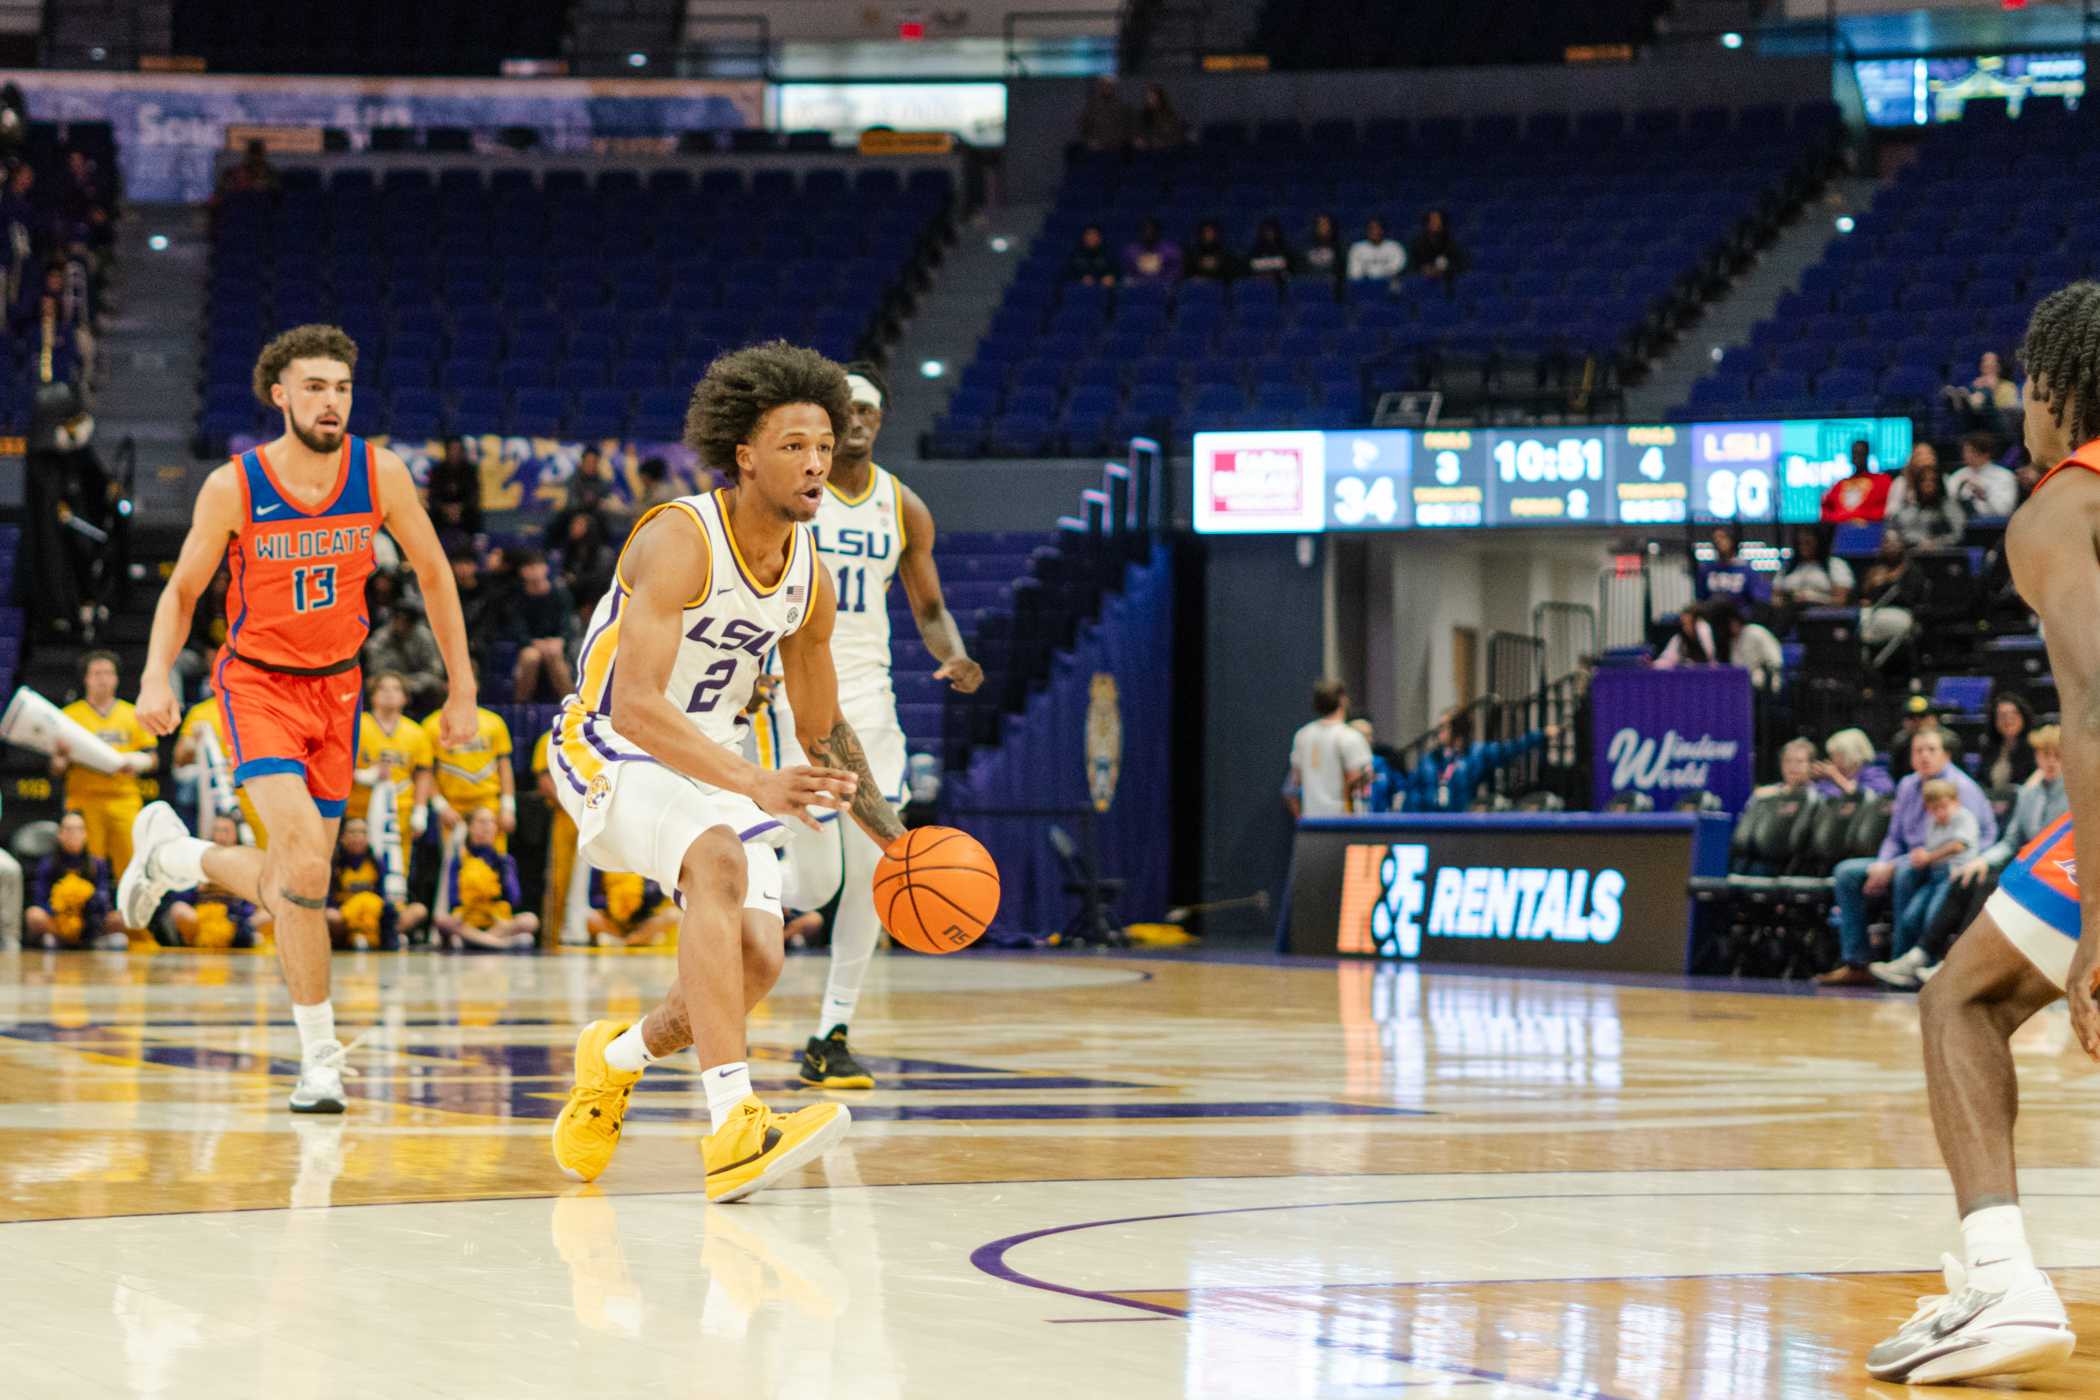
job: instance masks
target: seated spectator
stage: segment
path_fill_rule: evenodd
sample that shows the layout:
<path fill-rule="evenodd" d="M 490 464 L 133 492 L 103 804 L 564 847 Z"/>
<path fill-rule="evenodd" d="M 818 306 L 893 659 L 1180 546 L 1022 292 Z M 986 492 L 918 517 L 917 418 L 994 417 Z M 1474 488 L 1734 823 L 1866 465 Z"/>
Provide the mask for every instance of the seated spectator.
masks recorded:
<path fill-rule="evenodd" d="M 633 873 L 601 871 L 593 867 L 590 876 L 588 928 L 599 947 L 633 947 L 656 946 L 674 942 L 679 922 L 678 910 L 655 882 Z"/>
<path fill-rule="evenodd" d="M 1949 493 L 1969 517 L 2009 517 L 2022 497 L 2016 475 L 1996 461 L 1999 440 L 1988 432 L 1973 432 L 1964 436 L 1961 443 L 1962 466 L 1948 478 Z"/>
<path fill-rule="evenodd" d="M 472 536 L 482 533 L 484 526 L 480 466 L 468 459 L 463 441 L 455 436 L 445 439 L 442 457 L 431 464 L 426 490 L 433 523 L 442 534 L 450 528 Z"/>
<path fill-rule="evenodd" d="M 440 707 L 447 691 L 444 664 L 433 635 L 423 618 L 423 607 L 415 597 L 405 594 L 393 600 L 384 625 L 372 632 L 364 647 L 361 660 L 365 673 L 396 672 L 406 680 L 411 708 L 429 710 Z"/>
<path fill-rule="evenodd" d="M 1080 123 L 1080 142 L 1086 149 L 1097 152 L 1121 151 L 1129 144 L 1131 133 L 1131 114 L 1121 101 L 1116 78 L 1103 74 L 1097 77 L 1089 92 Z"/>
<path fill-rule="evenodd" d="M 2034 778 L 2021 788 L 2010 819 L 1998 840 L 1973 858 L 1956 865 L 1948 898 L 1929 926 L 1923 941 L 1908 953 L 1885 964 L 1870 965 L 1870 971 L 1888 985 L 1906 988 L 1919 986 L 1936 972 L 1955 939 L 1975 921 L 2004 869 L 2018 852 L 2070 810 L 2062 776 L 2059 728 L 2052 725 L 2036 729 L 2030 736 L 2037 764 Z"/>
<path fill-rule="evenodd" d="M 2034 723 L 2034 713 L 2026 700 L 2015 692 L 2002 691 L 1992 700 L 1993 736 L 1987 741 L 1982 757 L 1981 779 L 1991 788 L 2010 788 L 2027 782 L 2037 768 L 2029 735 Z"/>
<path fill-rule="evenodd" d="M 637 476 L 640 482 L 640 494 L 635 504 L 635 512 L 637 517 L 656 507 L 678 499 L 681 493 L 678 485 L 670 479 L 668 464 L 660 457 L 651 457 L 642 461 L 637 468 Z"/>
<path fill-rule="evenodd" d="M 230 891 L 207 882 L 197 887 L 173 894 L 153 921 L 153 934 L 161 945 L 213 950 L 251 948 L 271 921 L 268 913 Z M 209 839 L 221 848 L 241 846 L 238 823 L 232 815 L 221 813 L 213 821 Z"/>
<path fill-rule="evenodd" d="M 1894 781 L 1886 767 L 1876 762 L 1872 742 L 1861 729 L 1847 728 L 1831 735 L 1825 745 L 1827 757 L 1811 765 L 1815 792 L 1819 798 L 1834 799 L 1864 792 L 1886 796 L 1894 792 Z"/>
<path fill-rule="evenodd" d="M 1891 527 L 1884 534 L 1874 563 L 1867 569 L 1860 590 L 1862 639 L 1876 647 L 1906 640 L 1914 629 L 1916 611 L 1925 604 L 1927 586 L 1925 576 L 1912 562 L 1903 534 Z"/>
<path fill-rule="evenodd" d="M 217 182 L 217 195 L 248 193 L 274 193 L 279 187 L 279 178 L 269 159 L 265 142 L 257 137 L 247 142 L 241 161 L 222 171 Z"/>
<path fill-rule="evenodd" d="M 2043 472 L 2025 452 L 2023 447 L 2019 464 L 2012 469 L 2018 489 L 2018 500 L 2023 503 L 2031 496 L 2040 482 Z"/>
<path fill-rule="evenodd" d="M 24 930 L 29 946 L 50 949 L 66 946 L 121 950 L 129 945 L 120 916 L 114 911 L 112 879 L 107 861 L 94 856 L 87 850 L 88 828 L 83 813 L 69 809 L 60 820 L 56 847 L 38 861 L 29 886 L 24 912 Z"/>
<path fill-rule="evenodd" d="M 1407 251 L 1408 262 L 1417 274 L 1443 283 L 1447 292 L 1451 290 L 1456 278 L 1464 269 L 1464 254 L 1450 230 L 1446 213 L 1441 209 L 1431 209 L 1424 214 L 1422 228 L 1411 243 Z"/>
<path fill-rule="evenodd" d="M 1749 672 L 1753 687 L 1761 691 L 1777 691 L 1784 679 L 1784 651 L 1776 635 L 1761 624 L 1748 620 L 1738 608 L 1722 598 L 1710 604 L 1714 625 L 1722 634 L 1719 639 L 1728 664 L 1744 668 Z"/>
<path fill-rule="evenodd" d="M 1905 471 L 1906 482 L 1898 482 L 1898 487 L 1908 485 L 1900 503 L 1895 500 L 1896 488 L 1892 488 L 1892 497 L 1886 523 L 1889 532 L 1899 536 L 1913 548 L 1949 547 L 1959 543 L 1966 522 L 1963 510 L 1947 492 L 1936 460 L 1915 463 Z"/>
<path fill-rule="evenodd" d="M 1129 282 L 1178 283 L 1182 274 L 1183 255 L 1179 245 L 1164 237 L 1156 220 L 1147 218 L 1141 225 L 1138 237 L 1125 248 L 1123 255 L 1124 277 Z"/>
<path fill-rule="evenodd" d="M 1347 253 L 1341 242 L 1337 223 L 1331 214 L 1322 213 L 1315 216 L 1304 250 L 1298 257 L 1298 275 L 1339 283 L 1343 279 Z"/>
<path fill-rule="evenodd" d="M 1299 260 L 1285 240 L 1281 226 L 1275 219 L 1264 219 L 1258 227 L 1254 241 L 1244 263 L 1246 274 L 1252 277 L 1265 277 L 1280 285 L 1299 272 Z"/>
<path fill-rule="evenodd" d="M 545 685 L 555 699 L 567 695 L 575 684 L 566 654 L 568 628 L 577 606 L 566 586 L 552 580 L 543 554 L 527 549 L 514 556 L 518 585 L 503 619 L 520 646 L 513 674 L 513 700 L 517 703 L 534 703 Z"/>
<path fill-rule="evenodd" d="M 1772 795 L 1785 791 L 1796 791 L 1810 788 L 1816 762 L 1816 747 L 1812 740 L 1805 738 L 1795 738 L 1782 747 L 1779 756 L 1780 777 L 1776 783 L 1764 785 L 1755 790 L 1754 796 Z"/>
<path fill-rule="evenodd" d="M 1205 221 L 1199 226 L 1196 239 L 1186 255 L 1186 277 L 1191 280 L 1209 280 L 1226 283 L 1240 275 L 1241 269 L 1238 257 L 1223 240 L 1221 227 L 1214 221 Z"/>
<path fill-rule="evenodd" d="M 1114 287 L 1118 278 L 1116 265 L 1104 242 L 1103 232 L 1099 224 L 1089 224 L 1082 232 L 1079 243 L 1067 260 L 1064 272 L 1065 279 L 1091 286 Z"/>
<path fill-rule="evenodd" d="M 1914 444 L 1904 466 L 1893 476 L 1885 504 L 1885 520 L 1908 501 L 1917 472 L 1924 466 L 1939 467 L 1936 447 L 1930 441 L 1919 441 Z"/>
<path fill-rule="evenodd" d="M 568 483 L 563 506 L 549 523 L 545 538 L 549 552 L 562 548 L 564 541 L 572 537 L 573 520 L 580 515 L 597 516 L 607 535 L 624 540 L 628 513 L 620 497 L 619 485 L 598 446 L 586 445 L 581 450 L 575 471 Z"/>
<path fill-rule="evenodd" d="M 1820 518 L 1823 524 L 1858 523 L 1879 523 L 1884 517 L 1892 481 L 1890 477 L 1873 469 L 1870 444 L 1865 438 L 1853 441 L 1850 451 L 1853 472 L 1849 476 L 1830 487 L 1823 497 Z"/>
<path fill-rule="evenodd" d="M 1725 654 L 1717 643 L 1713 629 L 1702 609 L 1695 605 L 1687 605 L 1679 613 L 1679 629 L 1652 664 L 1657 669 L 1726 664 Z"/>
<path fill-rule="evenodd" d="M 1187 124 L 1175 110 L 1163 86 L 1156 82 L 1147 84 L 1135 119 L 1132 143 L 1137 149 L 1155 151 L 1172 149 L 1186 144 L 1188 137 Z"/>
<path fill-rule="evenodd" d="M 1978 428 L 1995 430 L 2012 415 L 2021 410 L 2021 395 L 2019 385 L 2004 375 L 2001 358 L 1994 352 L 1985 352 L 1980 358 L 1978 372 L 1965 387 L 1951 385 L 1944 391 L 1950 402 L 1967 422 Z"/>
<path fill-rule="evenodd" d="M 1903 860 L 1917 875 L 1907 896 L 1901 893 L 1896 898 L 1891 960 L 1869 964 L 1869 973 L 1884 981 L 1892 965 L 1914 969 L 1922 952 L 1920 945 L 1951 888 L 1950 876 L 1956 861 L 1974 854 L 1980 847 L 1979 825 L 1976 816 L 1962 807 L 1956 785 L 1945 776 L 1925 782 L 1919 791 L 1930 821 Z"/>
<path fill-rule="evenodd" d="M 403 939 L 422 926 L 429 912 L 421 903 L 406 903 L 397 909 L 386 893 L 386 880 L 390 873 L 384 858 L 371 847 L 366 820 L 354 817 L 344 820 L 334 859 L 325 918 L 333 945 L 338 948 L 398 950 Z"/>
<path fill-rule="evenodd" d="M 1953 799 L 1976 821 L 1976 831 L 1968 834 L 1969 850 L 1997 838 L 1997 825 L 1986 796 L 1970 777 L 1952 764 L 1938 729 L 1918 731 L 1912 742 L 1913 772 L 1898 785 L 1890 827 L 1876 857 L 1847 859 L 1835 868 L 1835 890 L 1842 962 L 1816 980 L 1826 986 L 1875 986 L 1875 980 L 1866 967 L 1870 959 L 1869 910 L 1874 904 L 1893 894 L 1893 908 L 1900 914 L 1919 890 L 1931 882 L 1931 860 L 1921 865 L 1911 861 L 1912 852 L 1931 849 L 1935 815 L 1927 810 L 1923 786 L 1942 778 L 1954 787 Z"/>
<path fill-rule="evenodd" d="M 486 642 L 505 615 L 503 604 L 507 601 L 483 576 L 480 561 L 470 549 L 450 557 L 470 651 L 478 663 L 486 659 Z"/>
<path fill-rule="evenodd" d="M 1732 601 L 1740 607 L 1747 608 L 1770 601 L 1770 577 L 1740 560 L 1738 534 L 1734 527 L 1724 525 L 1714 528 L 1711 538 L 1715 559 L 1698 564 L 1694 593 L 1700 600 L 1723 599 Z"/>
<path fill-rule="evenodd" d="M 1901 727 L 1888 746 L 1891 774 L 1899 780 L 1911 772 L 1911 744 L 1917 735 L 1928 730 L 1940 732 L 1943 745 L 1952 753 L 1954 748 L 1952 736 L 1946 733 L 1926 696 L 1913 694 L 1906 699 Z"/>
<path fill-rule="evenodd" d="M 1774 601 L 1792 607 L 1842 607 L 1850 601 L 1857 580 L 1850 566 L 1844 559 L 1829 557 L 1823 533 L 1815 526 L 1800 526 L 1795 530 L 1791 566 L 1774 587 Z"/>
<path fill-rule="evenodd" d="M 1406 250 L 1400 243 L 1387 237 L 1385 225 L 1381 219 L 1374 217 L 1367 221 L 1364 238 L 1352 245 L 1347 253 L 1346 276 L 1350 282 L 1380 281 L 1390 283 L 1399 277 L 1408 264 Z"/>
<path fill-rule="evenodd" d="M 609 590 L 617 561 L 617 551 L 608 540 L 605 518 L 602 514 L 577 512 L 570 515 L 566 523 L 566 534 L 561 543 L 561 580 L 573 598 L 585 600 L 586 606 Z M 515 597 L 523 592 L 523 579 L 520 573 Z"/>
<path fill-rule="evenodd" d="M 449 912 L 437 915 L 434 922 L 444 946 L 459 951 L 529 951 L 535 946 L 539 919 L 533 913 L 518 909 L 521 899 L 515 859 L 498 847 L 499 832 L 497 814 L 493 807 L 476 807 L 468 818 L 466 839 L 453 863 L 449 884 Z"/>

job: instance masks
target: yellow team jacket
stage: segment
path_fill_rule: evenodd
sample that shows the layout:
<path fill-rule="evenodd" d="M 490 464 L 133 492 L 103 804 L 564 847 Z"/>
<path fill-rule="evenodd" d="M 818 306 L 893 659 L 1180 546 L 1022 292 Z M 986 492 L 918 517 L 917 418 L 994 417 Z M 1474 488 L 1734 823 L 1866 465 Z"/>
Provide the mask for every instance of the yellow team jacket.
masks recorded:
<path fill-rule="evenodd" d="M 478 709 L 475 737 L 464 747 L 448 750 L 440 740 L 440 712 L 435 712 L 420 722 L 435 758 L 435 781 L 440 794 L 452 808 L 463 816 L 480 807 L 497 808 L 502 792 L 499 764 L 507 763 L 513 751 L 510 733 L 502 718 L 485 708 Z"/>
<path fill-rule="evenodd" d="M 414 803 L 414 772 L 434 766 L 434 731 L 403 715 L 392 734 L 388 734 L 369 711 L 360 717 L 356 767 L 384 766 L 387 778 L 397 787 L 397 828 L 404 850 L 412 841 L 410 821 Z M 371 789 L 357 784 L 347 802 L 346 817 L 366 817 Z"/>
<path fill-rule="evenodd" d="M 142 727 L 131 702 L 117 699 L 107 715 L 97 713 L 84 698 L 66 706 L 63 713 L 120 752 L 151 752 L 158 741 Z M 142 796 L 138 774 L 125 771 L 106 775 L 75 761 L 65 772 L 65 806 L 71 808 L 124 799 L 137 800 Z"/>

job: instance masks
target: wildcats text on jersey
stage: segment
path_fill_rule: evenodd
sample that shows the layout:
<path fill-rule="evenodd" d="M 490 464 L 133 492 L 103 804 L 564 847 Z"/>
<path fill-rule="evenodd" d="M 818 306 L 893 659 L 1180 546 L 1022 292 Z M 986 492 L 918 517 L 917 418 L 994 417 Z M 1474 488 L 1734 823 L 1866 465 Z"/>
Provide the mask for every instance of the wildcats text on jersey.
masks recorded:
<path fill-rule="evenodd" d="M 325 528 L 302 529 L 295 532 L 258 533 L 252 544 L 253 554 L 260 560 L 281 562 L 327 557 L 370 549 L 374 533 L 369 525 L 345 528 Z"/>

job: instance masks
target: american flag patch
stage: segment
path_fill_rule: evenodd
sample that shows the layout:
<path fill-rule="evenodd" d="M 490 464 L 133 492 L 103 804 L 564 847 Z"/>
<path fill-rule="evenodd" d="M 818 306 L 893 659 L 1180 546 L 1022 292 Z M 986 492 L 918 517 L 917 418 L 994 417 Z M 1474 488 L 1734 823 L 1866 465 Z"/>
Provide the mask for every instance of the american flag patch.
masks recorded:
<path fill-rule="evenodd" d="M 800 604 L 807 591 L 805 585 L 795 584 L 788 587 L 785 591 L 785 599 L 791 604 Z"/>

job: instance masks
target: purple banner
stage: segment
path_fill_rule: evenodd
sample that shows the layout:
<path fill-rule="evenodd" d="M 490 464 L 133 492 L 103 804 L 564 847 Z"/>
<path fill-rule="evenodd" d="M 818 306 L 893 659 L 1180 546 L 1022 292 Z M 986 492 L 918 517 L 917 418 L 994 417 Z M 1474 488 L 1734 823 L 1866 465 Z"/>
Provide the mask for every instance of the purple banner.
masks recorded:
<path fill-rule="evenodd" d="M 1594 804 L 1601 809 L 1615 793 L 1630 790 L 1648 793 L 1658 810 L 1669 810 L 1688 797 L 1711 791 L 1731 813 L 1742 809 L 1754 785 L 1753 705 L 1748 672 L 1735 666 L 1678 669 L 1603 669 L 1592 679 Z"/>

